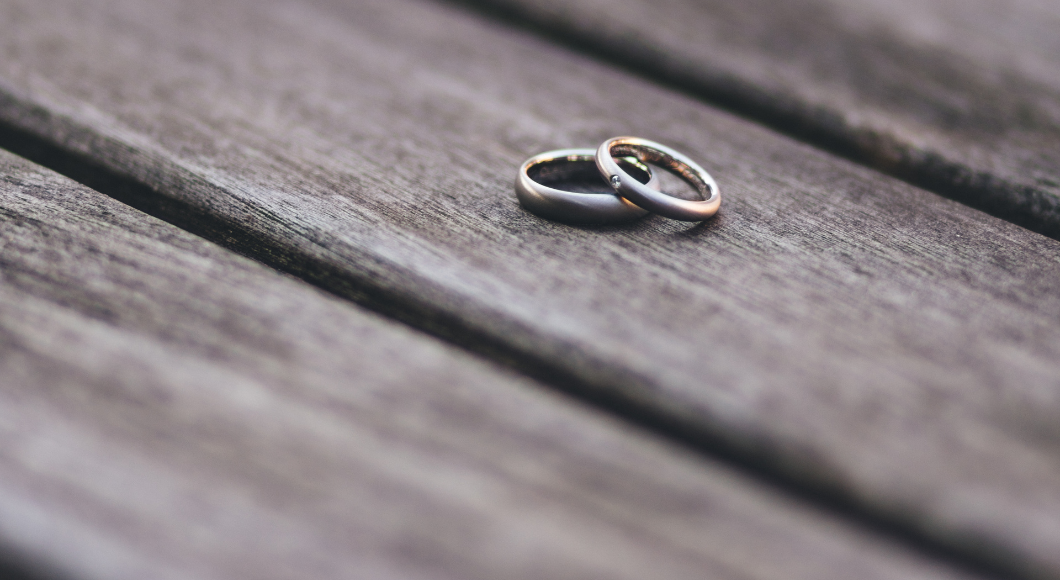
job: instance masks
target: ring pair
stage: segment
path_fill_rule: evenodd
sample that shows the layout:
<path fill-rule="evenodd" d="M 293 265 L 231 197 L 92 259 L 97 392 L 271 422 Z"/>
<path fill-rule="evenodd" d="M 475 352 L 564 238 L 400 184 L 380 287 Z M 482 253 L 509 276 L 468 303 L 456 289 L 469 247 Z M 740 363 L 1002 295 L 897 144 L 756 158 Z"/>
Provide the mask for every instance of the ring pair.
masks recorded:
<path fill-rule="evenodd" d="M 717 185 L 709 174 L 686 156 L 661 144 L 635 137 L 617 137 L 605 141 L 597 150 L 575 149 L 552 151 L 532 157 L 521 166 L 515 185 L 516 194 L 522 206 L 538 216 L 553 220 L 573 223 L 610 224 L 626 222 L 643 217 L 651 212 L 680 221 L 702 221 L 714 215 L 720 206 L 721 200 Z M 661 167 L 678 176 L 698 191 L 703 200 L 684 200 L 663 193 L 648 163 Z M 546 178 L 550 181 L 585 178 L 587 173 L 603 177 L 615 193 L 579 193 L 557 189 L 542 184 L 539 180 Z"/>

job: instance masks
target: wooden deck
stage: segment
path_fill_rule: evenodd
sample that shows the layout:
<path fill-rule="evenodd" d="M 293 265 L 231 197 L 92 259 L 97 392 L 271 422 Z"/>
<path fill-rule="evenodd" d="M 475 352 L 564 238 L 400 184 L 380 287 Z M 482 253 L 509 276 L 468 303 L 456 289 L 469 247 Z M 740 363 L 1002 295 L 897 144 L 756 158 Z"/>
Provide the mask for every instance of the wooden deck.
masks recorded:
<path fill-rule="evenodd" d="M 300 0 L 266 1 L 9 0 L 0 5 L 0 159 L 0 544 L 15 578 L 735 578 L 1060 578 L 1060 241 L 1060 6 L 1019 0 L 999 10 L 989 2 L 849 0 L 572 0 L 554 1 Z M 574 227 L 543 221 L 518 208 L 511 186 L 520 161 L 546 149 L 592 146 L 618 133 L 653 138 L 686 152 L 715 174 L 724 195 L 721 214 L 700 226 L 651 217 L 628 226 Z"/>

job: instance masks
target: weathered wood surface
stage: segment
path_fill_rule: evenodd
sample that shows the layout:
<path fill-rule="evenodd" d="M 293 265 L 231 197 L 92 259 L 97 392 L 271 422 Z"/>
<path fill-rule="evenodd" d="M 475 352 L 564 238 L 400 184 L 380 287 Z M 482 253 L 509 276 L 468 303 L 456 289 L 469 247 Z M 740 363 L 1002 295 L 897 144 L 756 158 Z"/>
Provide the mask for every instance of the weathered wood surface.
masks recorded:
<path fill-rule="evenodd" d="M 1060 3 L 1038 0 L 617 0 L 468 0 L 471 4 L 499 9 L 521 24 L 528 24 L 654 77 L 885 171 L 1053 236 L 1060 237 Z"/>
<path fill-rule="evenodd" d="M 30 163 L 0 154 L 0 541 L 74 578 L 687 578 L 969 578 L 802 505 L 739 475 L 438 341 L 383 319 L 192 236 Z"/>
<path fill-rule="evenodd" d="M 0 109 L 8 145 L 69 169 L 98 186 L 333 291 L 492 356 L 783 480 L 826 492 L 858 510 L 1020 576 L 1060 577 L 1060 463 L 1055 425 L 1060 409 L 1060 243 L 791 141 L 757 126 L 452 6 L 405 0 L 351 2 L 172 2 L 12 0 L 0 7 Z M 588 146 L 622 132 L 657 139 L 700 159 L 717 177 L 726 199 L 719 217 L 696 228 L 655 217 L 623 228 L 573 228 L 544 222 L 519 210 L 512 193 L 514 170 L 529 155 L 555 147 Z M 50 151 L 40 143 L 57 143 L 74 158 Z M 104 170 L 104 175 L 78 164 L 87 159 Z M 42 139 L 33 145 L 14 129 Z"/>

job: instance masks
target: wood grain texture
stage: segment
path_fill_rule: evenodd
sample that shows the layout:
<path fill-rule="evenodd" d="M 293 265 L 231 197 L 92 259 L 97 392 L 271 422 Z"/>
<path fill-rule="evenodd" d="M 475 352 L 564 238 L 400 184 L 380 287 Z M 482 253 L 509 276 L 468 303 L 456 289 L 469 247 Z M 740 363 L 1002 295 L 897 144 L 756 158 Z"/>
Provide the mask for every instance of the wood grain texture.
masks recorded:
<path fill-rule="evenodd" d="M 715 463 L 703 460 L 480 360 L 196 238 L 23 160 L 0 154 L 0 539 L 42 564 L 76 578 L 452 578 L 456 579 L 537 578 L 970 578 L 792 501 Z"/>
<path fill-rule="evenodd" d="M 349 2 L 172 2 L 13 0 L 0 7 L 0 111 L 11 148 L 55 144 L 66 153 L 38 149 L 42 158 L 86 160 L 108 176 L 100 186 L 313 283 L 483 352 L 775 477 L 827 494 L 854 509 L 1016 575 L 1060 578 L 1060 457 L 1055 423 L 1060 411 L 1060 243 L 784 138 L 757 126 L 451 6 L 409 0 Z M 551 148 L 593 145 L 614 134 L 636 134 L 670 144 L 697 159 L 716 175 L 726 198 L 719 217 L 695 228 L 654 217 L 622 228 L 574 228 L 543 222 L 519 210 L 512 193 L 513 172 L 526 157 Z"/>
<path fill-rule="evenodd" d="M 519 24 L 527 24 L 631 68 L 904 179 L 1050 235 L 1060 237 L 1060 36 L 1060 4 L 1042 0 L 691 0 L 470 0 L 470 4 L 497 9 Z"/>

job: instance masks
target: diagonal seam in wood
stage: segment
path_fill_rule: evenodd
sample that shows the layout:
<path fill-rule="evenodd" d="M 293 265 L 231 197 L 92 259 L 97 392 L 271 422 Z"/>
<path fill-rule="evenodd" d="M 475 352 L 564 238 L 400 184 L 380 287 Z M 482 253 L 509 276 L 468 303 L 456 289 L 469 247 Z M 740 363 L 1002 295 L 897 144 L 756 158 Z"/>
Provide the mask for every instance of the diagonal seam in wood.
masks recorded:
<path fill-rule="evenodd" d="M 648 80 L 725 110 L 838 156 L 1052 238 L 1060 240 L 1060 198 L 1026 185 L 1013 183 L 995 175 L 974 171 L 933 152 L 916 151 L 886 135 L 869 130 L 850 126 L 834 112 L 789 99 L 779 99 L 748 82 L 724 73 L 705 72 L 696 76 L 659 64 L 669 62 L 657 49 L 629 36 L 618 42 L 588 36 L 561 21 L 544 21 L 534 12 L 512 4 L 487 0 L 449 0 L 456 4 L 487 15 L 508 25 L 529 30 L 550 40 Z M 886 159 L 880 155 L 881 150 L 890 152 Z"/>
<path fill-rule="evenodd" d="M 478 327 L 408 291 L 408 280 L 420 278 L 412 272 L 397 272 L 392 265 L 380 265 L 371 255 L 361 254 L 345 271 L 314 256 L 268 244 L 229 219 L 168 196 L 132 176 L 4 121 L 0 121 L 0 147 L 44 166 L 148 214 L 320 288 L 524 374 L 557 391 L 596 406 L 696 452 L 720 460 L 798 498 L 881 533 L 918 552 L 973 572 L 1003 577 L 1034 578 L 1037 574 L 1017 555 L 986 539 L 935 535 L 902 514 L 877 509 L 858 496 L 817 475 L 810 467 L 788 460 L 774 442 L 733 438 L 722 421 L 703 421 L 704 409 L 690 410 L 675 402 L 643 399 L 638 393 L 649 391 L 653 381 L 594 359 L 591 355 L 580 355 L 576 364 L 555 361 L 549 354 L 559 350 L 582 352 L 574 345 L 542 340 L 537 344 L 512 343 L 502 331 Z M 12 95 L 0 95 L 7 109 L 20 109 L 30 116 L 36 108 Z M 197 179 L 182 168 L 173 165 L 169 171 L 180 178 Z M 523 336 L 536 334 L 533 329 L 521 328 Z M 92 132 L 89 128 L 74 127 L 78 131 Z M 431 283 L 419 279 L 420 288 Z"/>

